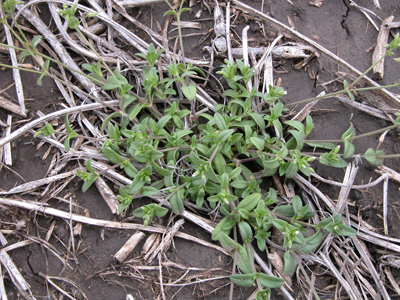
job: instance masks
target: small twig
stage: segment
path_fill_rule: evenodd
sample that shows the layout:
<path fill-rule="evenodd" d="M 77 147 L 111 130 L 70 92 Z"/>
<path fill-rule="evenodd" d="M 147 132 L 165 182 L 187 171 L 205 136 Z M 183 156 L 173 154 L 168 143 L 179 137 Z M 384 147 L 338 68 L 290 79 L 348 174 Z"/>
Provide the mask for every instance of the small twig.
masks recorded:
<path fill-rule="evenodd" d="M 231 49 L 230 32 L 230 1 L 227 2 L 226 11 L 226 39 L 227 45 L 228 59 L 230 63 L 232 63 L 234 62 Z"/>
<path fill-rule="evenodd" d="M 384 180 L 383 187 L 383 220 L 384 234 L 387 235 L 388 235 L 388 224 L 387 220 L 388 210 L 388 188 L 389 178 L 387 178 Z"/>
<path fill-rule="evenodd" d="M 4 155 L 3 153 L 4 159 L 4 163 L 7 165 L 12 166 L 11 144 L 10 142 L 6 144 L 5 143 L 3 150 L 4 148 Z M 8 115 L 7 120 L 7 126 L 8 126 L 5 131 L 5 138 L 7 138 L 11 136 L 12 117 L 11 115 Z M 1 144 L 0 146 L 1 148 Z"/>
<path fill-rule="evenodd" d="M 25 117 L 26 117 L 26 113 L 24 95 L 20 71 L 18 68 L 13 68 L 13 74 L 18 101 L 20 105 L 20 114 Z M 10 57 L 12 66 L 16 67 L 18 66 L 18 62 L 15 50 L 13 47 L 14 45 L 11 32 L 9 28 L 5 22 L 4 25 L 4 31 L 6 35 L 8 45 L 10 46 L 9 49 Z M 5 20 L 4 19 L 4 15 L 3 6 L 0 6 L 0 13 L 1 19 Z"/>
<path fill-rule="evenodd" d="M 187 286 L 195 284 L 198 284 L 206 282 L 218 280 L 225 279 L 229 278 L 229 276 L 217 276 L 219 277 L 215 277 L 204 279 L 198 280 L 193 282 L 183 283 L 185 284 L 180 284 L 164 283 L 164 286 Z"/>
<path fill-rule="evenodd" d="M 82 105 L 74 107 L 61 110 L 54 112 L 32 121 L 17 130 L 13 132 L 8 136 L 4 138 L 0 139 L 0 147 L 13 140 L 20 136 L 30 129 L 31 129 L 40 124 L 57 117 L 62 116 L 66 114 L 76 112 L 80 112 L 97 109 L 102 108 L 104 104 L 108 105 L 113 105 L 118 103 L 118 100 L 113 100 L 111 101 L 107 101 L 103 104 L 101 103 L 95 103 Z"/>

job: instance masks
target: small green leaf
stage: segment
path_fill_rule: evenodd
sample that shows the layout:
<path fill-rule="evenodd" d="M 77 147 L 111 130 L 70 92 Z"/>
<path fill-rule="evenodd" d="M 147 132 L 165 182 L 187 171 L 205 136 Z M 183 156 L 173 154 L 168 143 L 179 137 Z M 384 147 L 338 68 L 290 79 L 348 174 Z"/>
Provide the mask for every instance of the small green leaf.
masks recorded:
<path fill-rule="evenodd" d="M 256 123 L 258 126 L 260 130 L 264 130 L 266 126 L 265 127 L 265 122 L 262 115 L 258 113 L 254 113 L 254 112 L 249 114 Z"/>
<path fill-rule="evenodd" d="M 110 148 L 108 147 L 103 147 L 102 150 L 103 153 L 106 157 L 108 159 L 113 163 L 116 164 L 121 163 L 125 161 L 125 159 L 120 156 L 120 155 Z"/>
<path fill-rule="evenodd" d="M 353 155 L 355 151 L 355 148 L 353 144 L 347 139 L 345 139 L 344 144 L 344 157 L 347 158 Z"/>
<path fill-rule="evenodd" d="M 246 242 L 251 242 L 252 238 L 253 238 L 253 234 L 252 230 L 250 226 L 247 222 L 243 221 L 242 221 L 238 224 L 242 239 Z"/>
<path fill-rule="evenodd" d="M 108 78 L 105 85 L 104 84 L 102 88 L 105 90 L 112 90 L 121 87 L 121 82 L 115 77 L 112 76 Z"/>
<path fill-rule="evenodd" d="M 182 214 L 184 211 L 184 207 L 179 190 L 174 195 L 173 194 L 169 200 L 171 207 L 172 211 L 176 214 Z"/>
<path fill-rule="evenodd" d="M 227 126 L 226 126 L 224 118 L 218 113 L 217 112 L 214 116 L 214 120 L 216 125 L 220 131 L 226 130 L 227 128 Z"/>
<path fill-rule="evenodd" d="M 85 181 L 84 182 L 83 186 L 82 187 L 82 191 L 85 192 L 89 189 L 89 188 L 96 180 L 99 176 L 99 174 L 91 174 L 89 179 Z"/>
<path fill-rule="evenodd" d="M 175 16 L 178 14 L 174 11 L 170 10 L 168 11 L 166 11 L 163 15 L 164 17 L 168 15 L 172 15 Z"/>
<path fill-rule="evenodd" d="M 43 37 L 44 36 L 38 35 L 37 35 L 32 39 L 31 43 L 33 48 L 36 48 L 38 44 L 39 44 Z"/>
<path fill-rule="evenodd" d="M 248 211 L 250 211 L 254 209 L 257 205 L 261 198 L 261 194 L 257 193 L 253 193 L 240 201 L 241 202 L 237 205 L 236 210 L 237 210 L 240 208 L 242 208 Z"/>
<path fill-rule="evenodd" d="M 212 240 L 220 240 L 222 234 L 229 234 L 231 229 L 233 226 L 229 217 L 224 217 L 217 225 L 213 231 L 212 236 Z M 229 229 L 226 228 L 228 227 Z M 230 226 L 227 226 L 228 225 Z"/>
<path fill-rule="evenodd" d="M 136 117 L 141 110 L 143 108 L 147 106 L 146 103 L 139 103 L 137 104 L 136 104 L 130 112 L 129 115 L 129 119 L 132 120 Z"/>
<path fill-rule="evenodd" d="M 278 206 L 273 209 L 273 213 L 277 213 L 276 214 L 281 216 L 290 218 L 294 216 L 295 214 L 294 207 L 291 205 L 282 205 Z"/>
<path fill-rule="evenodd" d="M 344 140 L 354 137 L 355 133 L 353 124 L 351 123 L 350 122 L 350 126 L 342 136 L 342 141 L 346 141 Z"/>
<path fill-rule="evenodd" d="M 193 101 L 196 97 L 197 89 L 195 84 L 191 82 L 190 81 L 189 86 L 183 85 L 181 89 L 184 95 L 189 101 Z"/>
<path fill-rule="evenodd" d="M 237 265 L 240 270 L 244 273 L 248 274 L 253 272 L 251 261 L 252 255 L 250 256 L 251 255 L 247 252 L 245 247 L 241 246 L 239 246 L 238 250 L 238 254 L 237 259 L 238 257 Z"/>
<path fill-rule="evenodd" d="M 250 140 L 252 144 L 256 147 L 259 152 L 260 150 L 260 152 L 264 150 L 265 145 L 265 141 L 257 137 L 251 137 Z"/>
<path fill-rule="evenodd" d="M 267 288 L 277 288 L 281 287 L 284 284 L 285 280 L 279 277 L 272 276 L 262 273 L 257 273 L 257 277 L 261 285 Z"/>
<path fill-rule="evenodd" d="M 234 180 L 236 181 L 232 181 L 230 184 L 233 188 L 242 189 L 244 189 L 248 187 L 249 183 L 247 181 L 241 180 Z"/>
<path fill-rule="evenodd" d="M 233 129 L 227 129 L 222 131 L 221 131 L 217 134 L 216 139 L 217 141 L 224 142 L 231 136 L 234 131 Z"/>
<path fill-rule="evenodd" d="M 335 144 L 327 142 L 307 142 L 306 144 L 310 146 L 310 147 L 314 147 L 319 148 L 331 150 L 335 148 L 336 146 Z"/>
<path fill-rule="evenodd" d="M 293 275 L 296 269 L 298 264 L 296 260 L 289 250 L 284 253 L 284 271 L 283 269 L 284 274 Z"/>
<path fill-rule="evenodd" d="M 256 273 L 251 273 L 249 274 L 238 274 L 230 275 L 230 280 L 235 284 L 239 286 L 248 287 L 249 287 L 253 285 L 256 278 Z"/>

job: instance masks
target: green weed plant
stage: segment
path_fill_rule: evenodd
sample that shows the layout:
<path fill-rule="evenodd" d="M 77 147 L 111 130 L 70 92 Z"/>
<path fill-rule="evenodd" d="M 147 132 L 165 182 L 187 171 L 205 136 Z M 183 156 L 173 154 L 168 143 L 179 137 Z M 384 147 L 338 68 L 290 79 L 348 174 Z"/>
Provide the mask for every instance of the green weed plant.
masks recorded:
<path fill-rule="evenodd" d="M 288 204 L 279 204 L 277 192 L 271 188 L 264 194 L 259 186 L 263 180 L 257 180 L 256 171 L 263 170 L 263 176 L 277 175 L 292 179 L 298 173 L 308 176 L 314 172 L 311 163 L 315 161 L 328 166 L 340 168 L 347 166 L 345 158 L 353 157 L 355 152 L 352 141 L 367 134 L 356 136 L 353 125 L 343 134 L 341 140 L 319 142 L 306 139 L 314 128 L 312 117 L 308 115 L 304 122 L 291 120 L 281 121 L 285 106 L 280 100 L 286 93 L 282 88 L 270 86 L 267 93 L 259 93 L 256 88 L 248 89 L 248 84 L 255 74 L 255 69 L 244 64 L 241 60 L 231 63 L 226 61 L 219 72 L 229 87 L 223 94 L 227 99 L 226 104 L 216 104 L 214 112 L 194 114 L 194 105 L 187 107 L 171 97 L 180 94 L 192 103 L 196 99 L 197 88 L 191 76 L 204 76 L 202 70 L 190 64 L 173 62 L 167 66 L 161 78 L 156 62 L 162 58 L 163 49 L 158 50 L 151 43 L 146 54 L 136 54 L 149 63 L 143 69 L 141 90 L 136 91 L 119 69 L 111 70 L 99 57 L 98 63 L 82 64 L 83 73 L 105 91 L 111 91 L 120 98 L 119 109 L 108 116 L 100 129 L 107 132 L 107 138 L 102 145 L 101 151 L 110 162 L 114 164 L 113 168 L 119 168 L 132 180 L 132 184 L 122 187 L 119 192 L 120 212 L 131 207 L 134 195 L 151 196 L 161 192 L 169 203 L 173 213 L 182 214 L 185 210 L 184 201 L 192 201 L 199 207 L 205 207 L 215 211 L 222 216 L 212 234 L 212 239 L 219 242 L 231 251 L 240 273 L 231 275 L 231 281 L 240 286 L 258 285 L 257 299 L 269 299 L 270 288 L 277 288 L 283 285 L 284 279 L 257 272 L 253 262 L 254 244 L 263 252 L 272 229 L 276 229 L 283 236 L 284 260 L 284 273 L 293 275 L 298 265 L 298 257 L 316 250 L 326 234 L 349 236 L 357 234 L 354 229 L 344 224 L 340 214 L 335 214 L 314 225 L 310 220 L 314 214 L 309 205 L 305 205 L 300 196 L 294 196 Z M 36 47 L 42 36 L 36 36 L 31 40 L 27 39 L 16 23 L 17 31 L 11 30 L 26 48 L 14 47 L 21 52 L 21 60 L 39 55 L 47 59 L 39 72 L 38 85 L 44 76 L 51 76 L 48 71 L 49 62 L 59 63 L 37 51 Z M 153 216 L 164 217 L 169 211 L 160 204 L 152 203 L 133 210 L 133 216 L 143 218 L 145 227 L 152 222 Z M 86 161 L 87 170 L 75 173 L 84 181 L 83 190 L 87 190 L 100 175 L 91 167 L 91 160 Z M 354 101 L 355 83 L 370 70 L 373 66 L 350 85 L 345 81 L 343 90 L 321 97 L 300 101 L 302 103 L 339 94 L 346 94 Z M 65 6 L 60 12 L 71 28 L 78 31 L 79 20 L 75 17 L 76 6 L 69 8 Z M 362 156 L 372 164 L 382 164 L 386 156 L 382 150 L 370 148 Z M 8 26 L 7 19 L 13 19 L 15 0 L 8 0 L 2 5 L 6 17 L 1 21 Z M 79 136 L 71 126 L 67 115 L 65 121 L 67 136 L 64 144 L 67 151 L 71 140 Z M 306 145 L 327 150 L 324 154 L 312 156 L 301 152 Z M 388 46 L 384 57 L 391 56 L 400 43 L 398 34 Z M 36 131 L 35 136 L 54 134 L 55 130 L 49 123 Z M 172 5 L 167 13 L 180 19 L 181 13 L 187 10 L 180 5 L 177 11 Z M 400 126 L 400 114 L 393 125 L 368 134 L 375 134 Z M 164 101 L 166 106 L 160 113 L 160 107 L 155 104 L 155 99 Z M 255 96 L 263 102 L 255 108 L 251 104 Z M 182 120 L 190 116 L 191 126 L 185 127 Z M 241 239 L 232 239 L 232 231 L 240 232 Z M 313 233 L 307 234 L 306 228 L 311 228 Z M 258 107 L 265 109 L 259 113 Z"/>

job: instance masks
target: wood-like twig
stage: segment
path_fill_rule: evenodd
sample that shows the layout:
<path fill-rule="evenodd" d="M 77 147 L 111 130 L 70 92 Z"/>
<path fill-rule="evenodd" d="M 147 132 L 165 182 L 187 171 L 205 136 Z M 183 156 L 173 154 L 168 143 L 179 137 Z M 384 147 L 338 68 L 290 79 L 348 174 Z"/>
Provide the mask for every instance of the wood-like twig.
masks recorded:
<path fill-rule="evenodd" d="M 4 163 L 7 165 L 11 166 L 12 164 L 11 145 L 11 143 L 9 142 L 5 144 L 3 149 L 4 149 L 3 155 L 4 157 Z M 7 120 L 7 127 L 5 131 L 5 137 L 6 139 L 10 137 L 11 135 L 12 117 L 11 115 L 8 115 Z M 1 148 L 1 144 L 0 146 Z"/>
<path fill-rule="evenodd" d="M 136 230 L 160 233 L 164 233 L 164 229 L 160 227 L 143 226 L 139 224 L 127 223 L 116 222 L 104 220 L 95 219 L 87 217 L 72 213 L 67 212 L 37 204 L 14 200 L 4 198 L 0 198 L 0 204 L 18 207 L 24 209 L 36 211 L 39 213 L 42 213 L 73 221 L 95 226 L 101 226 L 111 228 Z M 181 238 L 192 241 L 199 244 L 215 249 L 227 255 L 230 255 L 230 253 L 221 247 L 219 247 L 205 241 L 181 232 L 177 232 L 174 236 Z"/>
<path fill-rule="evenodd" d="M 25 102 L 23 89 L 20 71 L 18 68 L 18 62 L 15 49 L 13 48 L 14 44 L 11 32 L 7 24 L 3 24 L 4 26 L 4 30 L 7 40 L 8 45 L 10 46 L 8 50 L 10 55 L 11 63 L 14 68 L 12 69 L 18 101 L 20 106 L 20 114 L 25 117 L 26 115 Z M 4 19 L 4 13 L 2 5 L 0 8 L 0 16 L 3 21 Z"/>
<path fill-rule="evenodd" d="M 13 132 L 8 136 L 4 138 L 0 139 L 0 147 L 4 146 L 7 143 L 15 139 L 34 127 L 54 118 L 66 115 L 66 114 L 76 112 L 80 112 L 97 109 L 104 107 L 103 103 L 94 103 L 90 104 L 86 104 L 70 108 L 68 108 L 51 113 L 40 118 L 34 120 Z M 118 100 L 114 100 L 110 101 L 105 101 L 105 105 L 114 105 L 118 103 Z"/>
<path fill-rule="evenodd" d="M 377 44 L 374 50 L 372 57 L 372 64 L 376 64 L 373 68 L 373 74 L 375 74 L 378 78 L 379 79 L 383 79 L 384 75 L 384 63 L 385 59 L 379 60 L 385 55 L 386 49 L 385 45 L 387 45 L 390 29 L 386 28 L 385 25 L 390 22 L 394 20 L 394 16 L 390 16 L 385 19 L 384 19 L 380 28 L 379 33 L 377 39 Z"/>
<path fill-rule="evenodd" d="M 132 235 L 118 251 L 114 256 L 114 257 L 119 263 L 123 263 L 129 255 L 139 243 L 143 238 L 145 235 L 142 231 L 137 231 Z"/>
<path fill-rule="evenodd" d="M 67 177 L 74 176 L 75 169 L 71 171 L 62 174 L 49 177 L 29 182 L 23 184 L 13 188 L 6 192 L 0 192 L 0 195 L 8 195 L 27 192 L 28 191 L 36 189 L 44 185 L 63 179 Z"/>

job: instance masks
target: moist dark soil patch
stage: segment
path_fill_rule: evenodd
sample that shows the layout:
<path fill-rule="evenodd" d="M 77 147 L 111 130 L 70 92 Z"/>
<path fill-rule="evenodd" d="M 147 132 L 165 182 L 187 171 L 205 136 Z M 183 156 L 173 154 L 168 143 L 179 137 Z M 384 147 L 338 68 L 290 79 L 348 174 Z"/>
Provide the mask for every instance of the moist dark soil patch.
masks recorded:
<path fill-rule="evenodd" d="M 157 259 L 152 264 L 146 264 L 140 251 L 149 233 L 128 257 L 124 264 L 119 263 L 112 257 L 135 231 L 83 225 L 78 235 L 71 236 L 70 226 L 80 226 L 75 221 L 70 224 L 66 220 L 16 208 L 0 206 L 1 229 L 10 244 L 35 236 L 32 244 L 8 252 L 10 256 L 29 285 L 36 299 L 61 299 L 61 294 L 45 280 L 45 276 L 77 299 L 83 299 L 81 291 L 90 299 L 125 299 L 129 293 L 136 299 L 161 299 L 160 276 Z M 308 0 L 293 0 L 293 6 L 287 1 L 243 1 L 259 11 L 263 3 L 263 10 L 285 24 L 290 20 L 297 31 L 312 38 L 359 70 L 364 70 L 371 65 L 371 51 L 367 51 L 376 43 L 377 32 L 361 12 L 346 1 L 324 1 L 320 7 L 310 5 Z M 176 237 L 172 246 L 164 255 L 169 265 L 162 267 L 164 284 L 177 282 L 177 286 L 164 286 L 166 299 L 228 299 L 230 286 L 229 276 L 232 270 L 232 259 L 219 251 Z M 323 55 L 305 68 L 294 70 L 294 61 L 284 61 L 275 66 L 275 78 L 288 93 L 282 100 L 284 104 L 316 96 L 323 91 L 336 91 L 342 84 L 337 81 L 325 86 L 320 85 L 337 77 L 336 72 L 341 70 L 341 66 Z M 45 144 L 38 148 L 40 140 L 34 138 L 30 132 L 12 142 L 12 166 L 2 168 L 0 172 L 0 189 L 8 190 L 23 183 L 44 178 L 56 151 Z M 339 139 L 351 121 L 359 134 L 378 129 L 390 124 L 331 99 L 319 101 L 311 112 L 316 127 L 309 139 Z M 150 201 L 144 198 L 136 201 L 123 220 L 113 215 L 95 187 L 91 187 L 85 194 L 81 192 L 82 181 L 74 178 L 56 198 L 46 199 L 41 190 L 13 197 L 14 199 L 39 202 L 44 200 L 52 207 L 68 211 L 69 204 L 59 199 L 73 200 L 75 212 L 102 220 L 135 222 L 141 225 L 142 219 L 131 218 L 130 211 Z M 28 112 L 27 119 L 36 118 L 39 110 L 45 114 L 58 110 L 64 101 L 55 84 L 48 78 L 44 79 L 41 87 L 36 84 L 37 76 L 22 72 L 22 78 Z M 352 191 L 349 196 L 349 211 L 383 235 L 382 184 L 371 188 Z M 192 8 L 191 12 L 183 15 L 183 20 L 195 20 L 194 15 L 201 9 L 201 29 L 184 29 L 186 55 L 193 59 L 200 59 L 208 54 L 203 52 L 203 46 L 210 46 L 215 36 L 211 31 L 213 26 L 212 15 L 200 0 Z M 240 15 L 233 25 L 232 44 L 239 46 L 242 29 L 247 25 L 251 26 L 249 33 L 249 46 L 266 46 L 279 34 L 267 23 L 263 24 L 265 35 L 259 29 L 257 21 Z M 140 22 L 160 33 L 166 21 L 162 14 L 168 9 L 164 3 L 127 10 Z M 399 184 L 390 180 L 388 195 L 388 216 L 389 236 L 400 239 L 399 222 Z M 392 14 L 398 19 L 400 6 L 396 0 L 381 1 L 382 10 L 377 9 L 370 0 L 359 3 L 375 12 L 383 19 Z M 372 165 L 363 160 L 354 184 L 365 184 L 379 177 Z M 378 82 L 382 85 L 396 82 L 400 76 L 399 66 L 389 58 L 385 63 L 385 78 Z M 387 134 L 381 148 L 386 153 L 399 153 L 399 130 L 393 130 Z M 342 182 L 345 171 L 315 164 L 314 169 L 321 177 Z M 211 243 L 210 235 L 203 230 L 187 221 L 180 230 Z M 367 149 L 378 144 L 379 134 L 355 141 L 356 151 L 362 153 Z M 8 299 L 19 299 L 23 298 L 3 269 L 4 279 Z M 337 199 L 340 188 L 320 182 L 312 182 L 331 199 Z M 192 282 L 213 277 L 223 278 L 185 286 L 179 286 L 182 282 L 178 280 L 186 271 L 188 276 L 193 276 Z M 0 90 L 12 84 L 12 73 L 8 68 L 0 72 Z M 255 288 L 242 288 L 235 286 L 233 299 L 247 299 Z M 315 283 L 319 291 L 334 283 L 330 276 L 320 275 Z M 385 249 L 366 243 L 377 265 Z M 124 19 L 121 22 L 144 39 L 150 41 L 145 32 Z M 383 164 L 396 171 L 400 171 L 400 160 L 388 158 Z M 13 114 L 13 131 L 25 123 L 26 119 Z M 295 299 L 307 299 L 307 295 L 300 293 L 297 284 L 293 284 Z M 49 23 L 50 18 L 44 4 L 40 4 L 45 22 Z M 152 225 L 168 225 L 168 217 L 162 220 L 155 219 Z M 9 88 L 7 97 L 16 101 L 15 88 Z M 0 120 L 5 122 L 9 112 L 0 108 Z M 392 266 L 395 282 L 400 282 L 400 272 Z M 10 64 L 9 56 L 0 54 L 1 63 Z M 214 73 L 224 61 L 220 58 L 216 58 Z M 334 291 L 327 290 L 325 299 L 334 299 Z M 283 299 L 279 291 L 273 291 L 272 299 Z M 76 161 L 70 161 L 65 170 L 76 167 Z M 133 54 L 135 50 L 123 45 L 120 39 L 115 40 Z M 54 231 L 46 242 L 46 235 L 53 225 Z M 394 291 L 389 290 L 393 300 L 398 298 Z M 177 31 L 167 33 L 169 37 L 177 36 Z M 272 183 L 263 182 L 263 188 L 267 189 Z M 170 46 L 174 47 L 176 39 L 170 38 Z M 66 260 L 64 265 L 56 255 Z M 400 93 L 400 89 L 396 88 L 391 92 Z M 214 78 L 210 81 L 219 87 Z M 302 107 L 294 107 L 295 112 Z"/>

